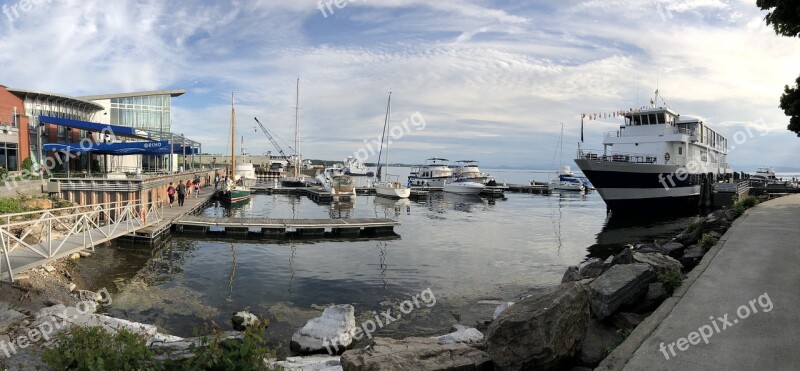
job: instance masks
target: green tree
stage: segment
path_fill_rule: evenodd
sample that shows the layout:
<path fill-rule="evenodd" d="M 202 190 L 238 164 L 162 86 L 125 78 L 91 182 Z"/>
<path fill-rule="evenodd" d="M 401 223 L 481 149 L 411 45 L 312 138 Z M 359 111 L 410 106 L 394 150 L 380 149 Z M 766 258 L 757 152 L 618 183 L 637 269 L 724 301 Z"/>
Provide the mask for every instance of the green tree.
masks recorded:
<path fill-rule="evenodd" d="M 765 17 L 766 24 L 772 26 L 776 34 L 789 37 L 796 37 L 800 36 L 800 3 L 796 0 L 757 0 L 756 4 L 760 9 L 769 11 Z M 790 119 L 787 129 L 796 133 L 800 138 L 800 76 L 798 76 L 795 87 L 785 86 L 784 93 L 781 97 L 780 102 L 780 107 Z"/>

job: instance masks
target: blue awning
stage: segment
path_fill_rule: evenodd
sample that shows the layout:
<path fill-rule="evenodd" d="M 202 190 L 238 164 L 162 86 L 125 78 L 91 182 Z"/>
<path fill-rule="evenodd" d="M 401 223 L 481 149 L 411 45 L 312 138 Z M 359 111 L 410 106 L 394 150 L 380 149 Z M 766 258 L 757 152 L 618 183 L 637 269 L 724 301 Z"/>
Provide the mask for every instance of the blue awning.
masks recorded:
<path fill-rule="evenodd" d="M 150 141 L 148 142 L 133 142 L 111 143 L 53 143 L 43 144 L 42 150 L 46 152 L 54 151 L 74 153 L 88 153 L 99 154 L 122 155 L 159 155 L 170 154 L 169 141 Z M 199 154 L 199 149 L 186 146 L 185 148 L 178 144 L 173 144 L 172 149 L 172 154 L 183 154 L 185 149 L 187 155 Z"/>
<path fill-rule="evenodd" d="M 139 138 L 147 138 L 150 136 L 145 131 L 129 127 L 83 121 L 49 116 L 40 115 L 38 118 L 40 123 L 52 124 L 94 132 L 103 132 L 111 134 L 115 136 Z"/>

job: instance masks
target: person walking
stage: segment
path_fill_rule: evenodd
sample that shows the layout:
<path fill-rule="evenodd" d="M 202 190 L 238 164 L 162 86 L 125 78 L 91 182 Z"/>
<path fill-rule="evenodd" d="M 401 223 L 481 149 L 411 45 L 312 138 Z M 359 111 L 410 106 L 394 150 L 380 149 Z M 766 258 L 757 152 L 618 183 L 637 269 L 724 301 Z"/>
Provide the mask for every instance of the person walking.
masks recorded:
<path fill-rule="evenodd" d="M 193 183 L 194 185 L 194 190 L 195 198 L 198 198 L 200 187 L 201 180 L 199 176 L 200 175 L 196 175 Z"/>
<path fill-rule="evenodd" d="M 187 196 L 191 196 L 193 191 L 194 186 L 193 185 L 192 179 L 188 179 L 186 183 L 187 192 Z"/>
<path fill-rule="evenodd" d="M 218 172 L 215 172 L 214 181 L 214 188 L 217 189 L 218 189 L 218 185 L 220 180 L 220 177 Z"/>
<path fill-rule="evenodd" d="M 181 180 L 177 188 L 178 197 L 178 201 L 179 207 L 183 206 L 186 194 L 186 186 L 183 182 L 183 180 Z"/>
<path fill-rule="evenodd" d="M 174 187 L 172 182 L 170 182 L 168 188 L 167 187 L 167 192 L 169 200 L 169 207 L 171 208 L 173 205 L 175 198 L 176 189 Z"/>

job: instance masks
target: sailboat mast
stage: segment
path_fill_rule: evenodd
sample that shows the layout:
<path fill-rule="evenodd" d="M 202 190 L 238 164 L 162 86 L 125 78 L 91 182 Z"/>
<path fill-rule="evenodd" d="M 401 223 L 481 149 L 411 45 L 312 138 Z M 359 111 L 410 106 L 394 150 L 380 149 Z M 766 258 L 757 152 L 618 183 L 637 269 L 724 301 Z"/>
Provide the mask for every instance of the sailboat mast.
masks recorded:
<path fill-rule="evenodd" d="M 235 162 L 236 158 L 235 151 L 235 94 L 236 93 L 232 92 L 232 99 L 231 122 L 231 153 L 232 157 L 231 162 L 231 170 L 230 175 L 231 175 L 229 179 L 235 181 Z"/>
<path fill-rule="evenodd" d="M 386 143 L 386 155 L 385 159 L 386 165 L 385 164 L 386 170 L 386 181 L 388 182 L 389 181 L 388 177 L 389 153 L 389 147 L 390 139 L 391 139 L 387 134 Z M 385 128 L 389 128 L 388 127 L 390 121 L 391 111 L 391 92 L 389 92 L 389 96 L 387 104 L 387 112 L 386 117 Z"/>
<path fill-rule="evenodd" d="M 295 109 L 296 113 L 295 138 L 295 158 L 294 175 L 296 181 L 299 177 L 300 150 L 299 143 L 299 78 L 298 76 L 296 86 L 296 105 Z"/>

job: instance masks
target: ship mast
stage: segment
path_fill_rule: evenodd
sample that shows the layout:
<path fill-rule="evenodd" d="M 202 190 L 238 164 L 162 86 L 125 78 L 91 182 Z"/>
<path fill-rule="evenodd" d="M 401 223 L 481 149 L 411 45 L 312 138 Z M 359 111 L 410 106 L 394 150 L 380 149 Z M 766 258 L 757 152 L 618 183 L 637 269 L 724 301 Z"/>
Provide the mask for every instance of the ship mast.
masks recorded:
<path fill-rule="evenodd" d="M 232 92 L 232 99 L 231 122 L 231 152 L 232 156 L 231 163 L 231 177 L 229 178 L 235 182 L 235 156 L 236 158 L 235 151 L 235 94 L 236 93 Z"/>
<path fill-rule="evenodd" d="M 295 157 L 294 176 L 295 180 L 299 179 L 300 150 L 299 145 L 299 83 L 299 77 L 297 78 L 296 93 L 296 105 L 295 109 L 296 113 L 295 134 Z"/>

